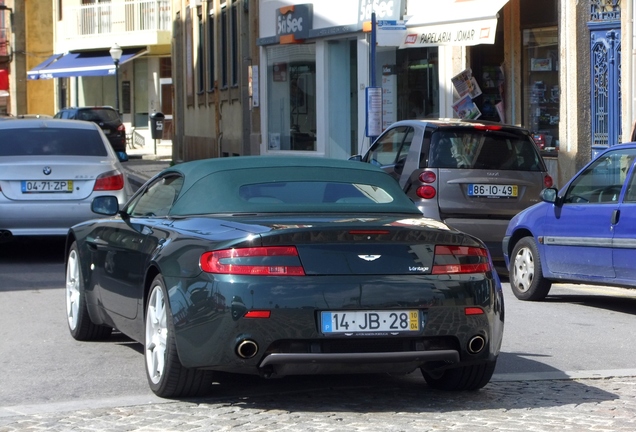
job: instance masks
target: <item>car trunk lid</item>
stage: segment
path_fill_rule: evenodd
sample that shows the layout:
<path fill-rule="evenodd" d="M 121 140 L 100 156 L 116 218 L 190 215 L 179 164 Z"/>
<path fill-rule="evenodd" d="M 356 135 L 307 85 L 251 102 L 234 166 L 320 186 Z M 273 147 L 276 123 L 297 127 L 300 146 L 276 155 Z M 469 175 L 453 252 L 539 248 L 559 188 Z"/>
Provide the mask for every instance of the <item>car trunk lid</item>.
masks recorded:
<path fill-rule="evenodd" d="M 298 257 L 306 275 L 347 275 L 351 274 L 378 275 L 395 275 L 432 274 L 436 244 L 481 246 L 477 241 L 458 232 L 435 220 L 424 218 L 412 218 L 406 215 L 402 217 L 354 217 L 338 218 L 331 216 L 318 219 L 277 217 L 275 221 L 267 217 L 256 218 L 252 217 L 238 225 L 242 229 L 261 234 L 262 246 L 268 247 L 283 246 L 295 246 L 298 252 Z M 270 230 L 263 230 L 264 224 Z"/>
<path fill-rule="evenodd" d="M 36 161 L 29 157 L 16 156 L 3 158 L 3 161 L 0 165 L 0 186 L 5 197 L 11 200 L 21 201 L 54 200 L 79 200 L 84 199 L 92 193 L 98 174 L 110 171 L 114 168 L 108 159 L 99 157 L 92 158 L 67 156 L 49 156 L 47 163 Z"/>

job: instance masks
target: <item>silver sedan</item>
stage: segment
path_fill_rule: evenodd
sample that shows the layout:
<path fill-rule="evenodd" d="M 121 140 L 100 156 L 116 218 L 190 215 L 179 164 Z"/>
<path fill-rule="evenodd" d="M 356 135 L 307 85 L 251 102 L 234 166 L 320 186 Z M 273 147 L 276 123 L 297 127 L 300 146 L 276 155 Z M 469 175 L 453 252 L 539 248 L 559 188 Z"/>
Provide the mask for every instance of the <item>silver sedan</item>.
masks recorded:
<path fill-rule="evenodd" d="M 91 202 L 98 195 L 115 195 L 121 205 L 133 194 L 121 164 L 100 128 L 95 123 L 53 119 L 15 119 L 0 122 L 0 240 L 7 240 L 14 236 L 35 236 L 66 235 L 70 226 L 95 217 L 91 210 Z"/>

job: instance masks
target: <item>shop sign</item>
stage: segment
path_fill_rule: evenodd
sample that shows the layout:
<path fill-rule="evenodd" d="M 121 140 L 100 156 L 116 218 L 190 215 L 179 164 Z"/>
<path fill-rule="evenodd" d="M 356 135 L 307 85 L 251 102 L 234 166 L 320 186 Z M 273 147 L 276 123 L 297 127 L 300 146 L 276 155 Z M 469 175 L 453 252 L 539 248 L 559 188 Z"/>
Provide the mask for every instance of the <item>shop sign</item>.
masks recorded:
<path fill-rule="evenodd" d="M 303 4 L 299 5 L 289 6 L 278 9 L 276 15 L 276 34 L 280 39 L 280 43 L 293 43 L 307 38 L 313 25 L 313 4 Z"/>
<path fill-rule="evenodd" d="M 463 23 L 454 23 L 408 28 L 403 42 L 399 48 L 448 45 L 463 46 L 471 46 L 481 44 L 493 44 L 495 40 L 495 33 L 497 22 L 497 18 Z"/>
<path fill-rule="evenodd" d="M 402 0 L 360 0 L 360 6 L 359 23 L 371 21 L 372 13 L 375 12 L 377 20 L 396 20 L 400 19 L 400 12 L 402 4 Z"/>

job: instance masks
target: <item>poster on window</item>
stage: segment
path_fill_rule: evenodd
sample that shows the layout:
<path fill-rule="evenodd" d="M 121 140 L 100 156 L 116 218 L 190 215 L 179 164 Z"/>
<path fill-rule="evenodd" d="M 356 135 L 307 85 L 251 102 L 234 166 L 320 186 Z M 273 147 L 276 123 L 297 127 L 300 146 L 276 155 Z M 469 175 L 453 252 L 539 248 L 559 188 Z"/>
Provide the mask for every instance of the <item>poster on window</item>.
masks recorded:
<path fill-rule="evenodd" d="M 281 148 L 281 144 L 280 133 L 274 133 L 270 132 L 269 134 L 269 138 L 268 149 L 271 150 L 280 150 Z"/>
<path fill-rule="evenodd" d="M 453 109 L 457 116 L 461 119 L 466 119 L 470 120 L 479 118 L 481 116 L 481 112 L 472 100 L 468 94 L 463 97 L 453 104 Z"/>
<path fill-rule="evenodd" d="M 273 81 L 278 82 L 283 82 L 287 81 L 287 64 L 285 63 L 274 63 L 273 68 Z"/>
<path fill-rule="evenodd" d="M 482 94 L 481 89 L 476 80 L 472 74 L 472 69 L 468 68 L 461 72 L 457 75 L 451 78 L 452 83 L 455 89 L 461 98 L 467 95 L 472 99 L 473 99 Z"/>

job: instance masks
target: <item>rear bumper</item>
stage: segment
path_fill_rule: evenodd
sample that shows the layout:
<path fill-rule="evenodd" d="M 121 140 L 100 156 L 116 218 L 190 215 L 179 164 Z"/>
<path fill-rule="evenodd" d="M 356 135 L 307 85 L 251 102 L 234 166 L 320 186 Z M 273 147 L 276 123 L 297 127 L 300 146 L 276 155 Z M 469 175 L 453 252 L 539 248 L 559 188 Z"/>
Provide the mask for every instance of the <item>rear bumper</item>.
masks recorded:
<path fill-rule="evenodd" d="M 408 373 L 424 365 L 433 363 L 437 365 L 451 366 L 460 363 L 459 352 L 452 350 L 431 351 L 358 353 L 335 354 L 331 353 L 314 354 L 310 353 L 276 353 L 268 354 L 259 365 L 259 369 L 280 375 L 285 375 L 343 373 L 380 373 L 389 371 L 393 373 Z"/>
<path fill-rule="evenodd" d="M 483 277 L 449 276 L 444 281 L 434 276 L 302 277 L 276 278 L 277 283 L 256 283 L 256 278 L 234 277 L 225 281 L 217 275 L 216 280 L 165 278 L 170 294 L 170 306 L 174 320 L 179 356 L 183 366 L 229 372 L 284 376 L 289 375 L 329 373 L 407 373 L 419 367 L 429 370 L 452 367 L 495 360 L 499 354 L 503 331 L 503 298 L 498 280 Z M 320 311 L 331 311 L 382 310 L 419 310 L 421 330 L 406 334 L 322 334 Z M 268 310 L 272 315 L 266 319 L 244 318 L 247 310 Z M 240 345 L 246 341 L 253 345 L 249 356 L 240 357 Z M 464 308 L 478 306 L 485 312 L 479 315 L 467 315 Z M 476 352 L 471 352 L 470 345 L 476 336 L 484 342 Z M 229 299 L 243 299 L 240 304 Z"/>
<path fill-rule="evenodd" d="M 99 216 L 91 211 L 92 196 L 87 199 L 79 201 L 11 201 L 0 195 L 0 230 L 10 231 L 13 236 L 27 236 L 66 235 L 70 227 L 81 222 L 96 218 Z M 124 201 L 123 195 L 120 203 Z"/>

